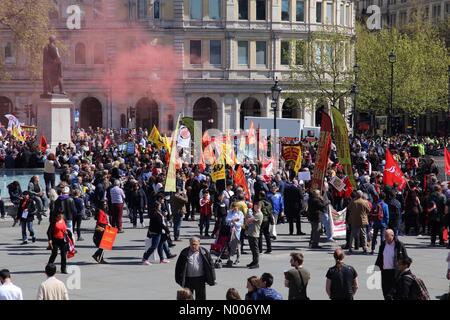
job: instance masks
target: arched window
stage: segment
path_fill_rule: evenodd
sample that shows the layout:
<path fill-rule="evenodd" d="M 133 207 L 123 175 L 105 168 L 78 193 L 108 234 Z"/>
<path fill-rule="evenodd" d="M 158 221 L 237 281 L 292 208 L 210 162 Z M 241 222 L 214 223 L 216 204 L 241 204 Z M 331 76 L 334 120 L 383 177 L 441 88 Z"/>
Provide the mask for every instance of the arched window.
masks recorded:
<path fill-rule="evenodd" d="M 94 64 L 104 64 L 104 47 L 102 44 L 98 43 L 96 43 L 94 47 Z"/>
<path fill-rule="evenodd" d="M 12 47 L 11 42 L 7 42 L 7 43 L 4 50 L 5 55 L 4 55 L 6 60 L 6 58 L 11 58 L 12 56 Z"/>
<path fill-rule="evenodd" d="M 86 64 L 86 49 L 84 44 L 82 43 L 77 43 L 75 47 L 75 64 Z"/>

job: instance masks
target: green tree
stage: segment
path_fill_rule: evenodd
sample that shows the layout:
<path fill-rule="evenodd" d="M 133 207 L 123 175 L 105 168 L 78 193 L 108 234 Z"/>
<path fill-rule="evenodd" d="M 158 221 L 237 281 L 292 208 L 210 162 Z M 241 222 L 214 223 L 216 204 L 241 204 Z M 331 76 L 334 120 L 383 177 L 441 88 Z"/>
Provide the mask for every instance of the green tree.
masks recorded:
<path fill-rule="evenodd" d="M 338 107 L 339 100 L 350 93 L 351 86 L 354 80 L 353 70 L 352 55 L 353 47 L 351 34 L 343 33 L 338 27 L 330 27 L 317 32 L 311 33 L 309 38 L 304 45 L 304 54 L 299 54 L 299 42 L 295 42 L 290 46 L 296 50 L 290 54 L 294 57 L 291 60 L 291 78 L 294 95 L 302 98 L 315 96 L 327 100 L 330 106 Z"/>
<path fill-rule="evenodd" d="M 37 78 L 41 76 L 42 56 L 42 50 L 48 40 L 48 37 L 51 33 L 49 18 L 49 13 L 56 9 L 53 0 L 0 0 L 0 31 L 5 30 L 11 32 L 13 36 L 14 47 L 20 49 L 15 51 L 16 57 L 26 57 L 26 66 L 31 78 Z M 4 67 L 3 52 L 0 53 L 0 80 L 8 78 L 8 74 Z"/>
<path fill-rule="evenodd" d="M 403 33 L 396 29 L 385 29 L 375 32 L 369 31 L 362 25 L 357 25 L 357 41 L 356 48 L 360 73 L 358 79 L 359 94 L 358 99 L 358 110 L 373 110 L 379 113 L 385 112 L 389 106 L 390 92 L 391 65 L 388 58 L 390 51 L 394 51 L 397 58 L 394 64 L 393 108 L 395 113 L 404 113 L 416 116 L 426 112 L 444 110 L 447 102 L 447 68 L 449 61 L 447 49 L 444 42 L 440 38 L 436 28 L 419 20 L 415 20 L 408 26 L 402 28 Z"/>

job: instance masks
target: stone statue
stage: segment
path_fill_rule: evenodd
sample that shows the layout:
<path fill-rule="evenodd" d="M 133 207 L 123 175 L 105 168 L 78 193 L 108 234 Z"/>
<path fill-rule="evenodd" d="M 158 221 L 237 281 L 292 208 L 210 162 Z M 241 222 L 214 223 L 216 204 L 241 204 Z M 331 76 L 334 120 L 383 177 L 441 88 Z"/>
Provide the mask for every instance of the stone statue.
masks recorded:
<path fill-rule="evenodd" d="M 55 43 L 57 38 L 54 36 L 49 36 L 49 44 L 44 48 L 43 55 L 43 96 L 50 96 L 54 93 L 53 88 L 57 85 L 59 86 L 60 94 L 67 94 L 63 91 L 62 78 L 62 65 L 60 55 Z"/>

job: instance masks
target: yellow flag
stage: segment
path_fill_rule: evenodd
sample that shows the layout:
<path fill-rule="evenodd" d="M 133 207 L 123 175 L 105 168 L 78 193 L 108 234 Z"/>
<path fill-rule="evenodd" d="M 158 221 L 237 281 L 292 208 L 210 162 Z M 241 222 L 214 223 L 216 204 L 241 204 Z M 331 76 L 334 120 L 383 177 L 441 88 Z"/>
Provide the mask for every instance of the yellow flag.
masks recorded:
<path fill-rule="evenodd" d="M 170 159 L 167 174 L 165 186 L 165 192 L 176 192 L 176 164 L 177 146 L 176 139 L 178 136 L 179 125 L 181 114 L 179 114 L 177 121 L 176 128 L 173 134 L 172 139 L 172 149 L 170 153 Z"/>
<path fill-rule="evenodd" d="M 13 137 L 17 140 L 23 142 L 25 141 L 25 139 L 16 126 L 13 126 L 12 133 Z"/>
<path fill-rule="evenodd" d="M 163 138 L 163 143 L 166 150 L 170 150 L 170 145 L 168 137 L 165 134 Z"/>
<path fill-rule="evenodd" d="M 214 183 L 215 182 L 219 180 L 223 180 L 226 178 L 225 165 L 223 164 L 216 164 L 215 166 L 214 164 L 213 170 L 211 174 L 211 179 Z"/>
<path fill-rule="evenodd" d="M 158 130 L 155 125 L 154 125 L 148 137 L 148 140 L 156 145 L 158 149 L 159 149 L 165 145 L 163 140 Z"/>
<path fill-rule="evenodd" d="M 302 153 L 301 146 L 299 146 L 300 150 L 297 157 L 294 168 L 295 174 L 296 176 L 299 171 L 301 167 L 302 161 Z"/>

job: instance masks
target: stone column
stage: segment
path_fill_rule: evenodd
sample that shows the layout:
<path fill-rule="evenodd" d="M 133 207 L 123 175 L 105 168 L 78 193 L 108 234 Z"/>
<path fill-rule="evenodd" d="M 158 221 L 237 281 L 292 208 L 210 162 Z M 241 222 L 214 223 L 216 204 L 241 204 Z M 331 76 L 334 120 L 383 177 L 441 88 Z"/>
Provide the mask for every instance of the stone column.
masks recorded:
<path fill-rule="evenodd" d="M 222 94 L 220 96 L 220 102 L 218 118 L 218 129 L 222 131 L 223 131 L 226 129 L 225 120 L 225 96 L 226 95 Z"/>
<path fill-rule="evenodd" d="M 234 129 L 239 129 L 240 127 L 240 111 L 239 98 L 236 94 L 234 97 L 234 106 L 233 110 L 234 118 Z"/>

